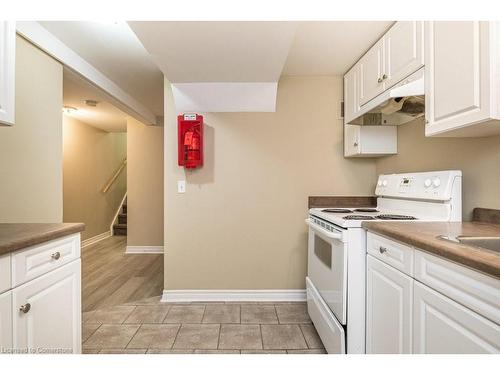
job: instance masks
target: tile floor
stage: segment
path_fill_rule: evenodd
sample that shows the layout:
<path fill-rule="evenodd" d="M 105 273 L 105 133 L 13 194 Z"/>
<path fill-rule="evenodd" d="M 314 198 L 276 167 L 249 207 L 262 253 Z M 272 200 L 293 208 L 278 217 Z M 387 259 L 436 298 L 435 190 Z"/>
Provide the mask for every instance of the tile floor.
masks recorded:
<path fill-rule="evenodd" d="M 160 297 L 153 297 L 139 301 L 83 313 L 83 353 L 91 354 L 146 353 L 164 353 L 181 354 L 185 353 L 248 354 L 287 354 L 324 354 L 325 350 L 308 315 L 305 303 L 160 303 Z"/>

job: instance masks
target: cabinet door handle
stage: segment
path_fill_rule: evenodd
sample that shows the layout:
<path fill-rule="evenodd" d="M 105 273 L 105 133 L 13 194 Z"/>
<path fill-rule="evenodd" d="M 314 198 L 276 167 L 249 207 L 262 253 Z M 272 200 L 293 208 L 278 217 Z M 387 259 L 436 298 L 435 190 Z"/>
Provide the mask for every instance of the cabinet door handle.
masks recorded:
<path fill-rule="evenodd" d="M 56 252 L 52 254 L 51 257 L 52 259 L 57 260 L 59 259 L 61 255 L 60 252 Z"/>
<path fill-rule="evenodd" d="M 382 255 L 383 254 L 388 251 L 387 248 L 386 248 L 382 246 L 379 247 L 379 251 Z"/>
<path fill-rule="evenodd" d="M 31 307 L 30 303 L 26 303 L 26 304 L 20 306 L 19 310 L 24 313 L 25 313 L 25 314 L 29 312 Z"/>
<path fill-rule="evenodd" d="M 385 74 L 383 74 L 382 79 L 383 80 L 387 79 L 389 77 Z"/>
<path fill-rule="evenodd" d="M 358 146 L 358 142 L 354 142 L 353 144 L 355 148 L 356 147 Z"/>
<path fill-rule="evenodd" d="M 384 80 L 382 78 L 378 78 L 377 82 L 380 83 Z"/>

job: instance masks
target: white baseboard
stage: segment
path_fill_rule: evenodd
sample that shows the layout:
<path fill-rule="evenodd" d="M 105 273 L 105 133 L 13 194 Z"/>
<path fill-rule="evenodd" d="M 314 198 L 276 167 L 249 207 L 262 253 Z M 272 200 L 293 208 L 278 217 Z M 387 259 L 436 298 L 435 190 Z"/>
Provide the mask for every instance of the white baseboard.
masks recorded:
<path fill-rule="evenodd" d="M 83 248 L 96 243 L 107 238 L 111 237 L 111 231 L 107 231 L 105 232 L 100 234 L 84 240 L 81 243 L 81 247 Z"/>
<path fill-rule="evenodd" d="M 164 252 L 164 247 L 162 246 L 126 246 L 126 250 L 125 253 L 128 254 L 163 254 Z"/>
<path fill-rule="evenodd" d="M 161 301 L 164 302 L 186 302 L 209 301 L 236 301 L 259 302 L 273 301 L 292 302 L 301 302 L 306 301 L 306 291 L 301 289 L 270 290 L 241 290 L 236 289 L 232 290 L 164 290 Z"/>

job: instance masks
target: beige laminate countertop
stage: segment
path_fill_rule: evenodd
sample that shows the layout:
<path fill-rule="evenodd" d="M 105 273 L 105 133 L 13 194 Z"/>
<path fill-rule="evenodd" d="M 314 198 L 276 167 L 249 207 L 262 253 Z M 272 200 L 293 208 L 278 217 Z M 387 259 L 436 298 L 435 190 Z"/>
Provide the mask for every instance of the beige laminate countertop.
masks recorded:
<path fill-rule="evenodd" d="M 35 245 L 68 235 L 83 231 L 85 229 L 85 225 L 81 223 L 0 223 L 0 255 L 6 254 L 20 249 Z"/>
<path fill-rule="evenodd" d="M 460 223 L 440 222 L 363 222 L 363 227 L 369 231 L 386 236 L 414 247 L 456 262 L 500 279 L 500 253 L 485 249 L 478 248 L 440 239 L 436 236 L 444 235 L 452 237 L 457 235 L 472 236 L 500 236 L 500 224 L 495 224 L 479 222 L 464 222 Z"/>

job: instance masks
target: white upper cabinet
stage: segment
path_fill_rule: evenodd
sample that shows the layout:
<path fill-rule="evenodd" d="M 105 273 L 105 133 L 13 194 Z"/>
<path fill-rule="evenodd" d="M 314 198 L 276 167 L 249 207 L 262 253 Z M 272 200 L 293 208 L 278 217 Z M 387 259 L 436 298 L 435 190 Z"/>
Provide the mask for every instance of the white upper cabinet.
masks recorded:
<path fill-rule="evenodd" d="M 384 82 L 384 39 L 382 38 L 367 52 L 359 62 L 360 80 L 360 89 L 359 100 L 361 105 L 363 105 L 384 91 Z"/>
<path fill-rule="evenodd" d="M 425 76 L 426 136 L 463 136 L 474 137 L 500 133 L 499 110 L 500 102 L 498 92 L 500 88 L 500 46 L 497 41 L 500 36 L 500 23 L 496 22 L 476 21 L 425 22 Z"/>
<path fill-rule="evenodd" d="M 367 126 L 351 125 L 347 124 L 344 128 L 344 157 L 374 157 L 393 154 L 397 154 L 397 130 L 396 126 Z"/>
<path fill-rule="evenodd" d="M 360 107 L 359 98 L 359 66 L 356 66 L 349 71 L 344 77 L 344 119 L 345 123 L 348 123 L 356 118 L 359 114 Z"/>
<path fill-rule="evenodd" d="M 423 22 L 419 21 L 403 21 L 397 23 L 388 31 L 384 37 L 384 46 L 385 50 L 384 57 L 385 68 L 382 76 L 385 88 L 389 88 L 396 84 L 417 70 L 424 66 L 424 61 L 423 40 L 424 36 L 423 27 Z"/>
<path fill-rule="evenodd" d="M 344 122 L 345 126 L 344 137 L 344 156 L 377 157 L 397 153 L 397 129 L 393 126 L 359 126 L 360 122 L 355 121 L 368 106 L 370 102 L 386 90 L 402 81 L 421 68 L 424 64 L 423 41 L 423 21 L 402 21 L 394 24 L 389 30 L 344 76 Z"/>
<path fill-rule="evenodd" d="M 424 29 L 422 21 L 401 21 L 395 23 L 389 30 L 360 60 L 352 70 L 358 67 L 360 80 L 359 93 L 359 102 L 362 107 L 364 105 L 386 90 L 390 88 L 424 66 Z"/>
<path fill-rule="evenodd" d="M 9 21 L 0 21 L 0 125 L 13 125 L 15 118 L 15 39 L 16 35 L 15 26 L 15 22 Z"/>

